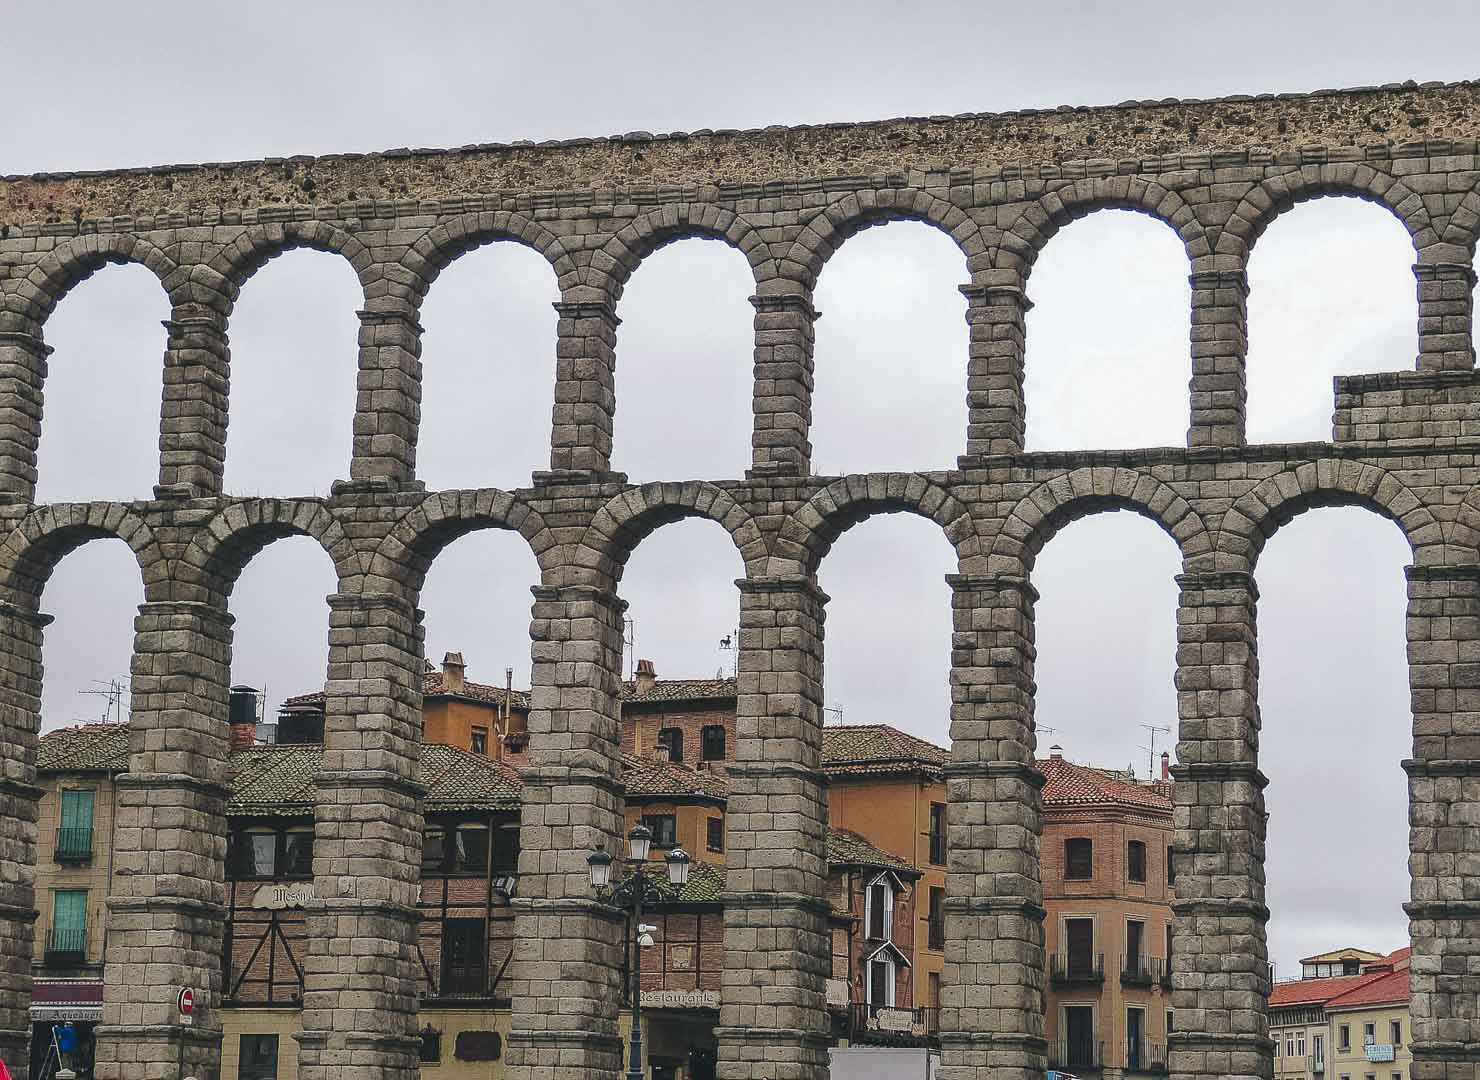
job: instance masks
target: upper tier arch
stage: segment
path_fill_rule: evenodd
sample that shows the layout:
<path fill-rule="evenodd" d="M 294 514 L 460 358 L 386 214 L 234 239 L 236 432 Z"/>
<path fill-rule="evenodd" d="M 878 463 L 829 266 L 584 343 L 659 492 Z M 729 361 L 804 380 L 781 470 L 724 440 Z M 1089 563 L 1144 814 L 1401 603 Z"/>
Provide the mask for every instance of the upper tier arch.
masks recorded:
<path fill-rule="evenodd" d="M 106 265 L 140 264 L 158 278 L 173 307 L 189 299 L 188 273 L 162 248 L 146 237 L 124 232 L 106 232 L 78 236 L 63 241 L 40 258 L 9 288 L 0 293 L 0 331 L 40 334 L 47 319 L 70 291 Z"/>
<path fill-rule="evenodd" d="M 154 533 L 144 519 L 124 504 L 93 502 L 49 505 L 34 509 L 0 542 L 0 599 L 24 610 L 35 610 L 50 576 L 64 557 L 94 539 L 115 538 L 127 542 L 138 563 L 147 601 L 172 600 L 169 563 Z"/>
<path fill-rule="evenodd" d="M 509 211 L 489 211 L 457 215 L 427 230 L 401 257 L 396 267 L 395 280 L 388 282 L 390 290 L 410 301 L 414 308 L 419 308 L 430 286 L 444 269 L 461 255 L 486 245 L 507 240 L 533 249 L 549 262 L 557 277 L 562 293 L 579 284 L 581 271 L 562 240 L 544 225 L 527 215 Z"/>
<path fill-rule="evenodd" d="M 643 214 L 622 227 L 593 257 L 585 282 L 592 287 L 609 289 L 613 300 L 617 299 L 644 259 L 665 246 L 687 239 L 714 239 L 736 249 L 747 259 L 758 289 L 767 281 L 778 276 L 776 265 L 766 244 L 757 230 L 741 216 L 728 209 L 712 204 L 675 203 Z"/>

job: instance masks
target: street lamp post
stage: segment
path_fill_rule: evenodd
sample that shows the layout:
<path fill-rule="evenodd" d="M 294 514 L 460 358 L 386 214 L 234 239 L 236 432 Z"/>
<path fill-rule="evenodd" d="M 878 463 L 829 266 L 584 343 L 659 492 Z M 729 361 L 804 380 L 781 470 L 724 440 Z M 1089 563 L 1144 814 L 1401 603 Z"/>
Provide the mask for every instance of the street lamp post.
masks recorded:
<path fill-rule="evenodd" d="M 588 856 L 592 886 L 605 901 L 625 911 L 631 911 L 634 937 L 631 983 L 631 1032 L 628 1080 L 642 1080 L 644 1074 L 641 1027 L 641 947 L 653 944 L 650 934 L 653 928 L 642 925 L 643 905 L 661 902 L 666 897 L 645 870 L 652 839 L 650 830 L 639 824 L 628 834 L 627 875 L 613 886 L 611 882 L 613 857 L 599 847 Z M 691 858 L 680 848 L 675 848 L 666 857 L 668 881 L 680 891 L 688 880 Z"/>

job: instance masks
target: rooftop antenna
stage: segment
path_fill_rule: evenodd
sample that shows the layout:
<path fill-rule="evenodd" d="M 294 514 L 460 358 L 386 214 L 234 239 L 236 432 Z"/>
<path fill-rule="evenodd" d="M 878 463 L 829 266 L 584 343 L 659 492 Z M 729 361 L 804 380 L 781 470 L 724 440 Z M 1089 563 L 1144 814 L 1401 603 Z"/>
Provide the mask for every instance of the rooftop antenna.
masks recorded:
<path fill-rule="evenodd" d="M 105 698 L 100 723 L 119 723 L 122 719 L 122 700 L 128 688 L 128 677 L 122 679 L 114 678 L 107 680 L 92 680 L 99 689 L 82 690 L 76 691 L 80 694 Z"/>
<path fill-rule="evenodd" d="M 844 707 L 840 705 L 833 707 L 824 707 L 825 721 L 828 716 L 833 717 L 835 723 L 839 725 L 843 724 L 844 718 Z"/>
<path fill-rule="evenodd" d="M 718 647 L 721 651 L 731 652 L 731 677 L 737 677 L 738 657 L 738 627 L 719 640 Z"/>
<path fill-rule="evenodd" d="M 1155 756 L 1156 752 L 1156 737 L 1158 733 L 1170 735 L 1171 730 L 1169 726 L 1160 726 L 1143 722 L 1140 726 L 1149 731 L 1149 745 L 1140 746 L 1139 748 L 1148 751 L 1148 779 L 1154 780 L 1156 776 Z"/>
<path fill-rule="evenodd" d="M 626 663 L 626 681 L 635 681 L 634 667 L 635 663 L 635 623 L 632 616 L 623 614 L 623 641 Z"/>

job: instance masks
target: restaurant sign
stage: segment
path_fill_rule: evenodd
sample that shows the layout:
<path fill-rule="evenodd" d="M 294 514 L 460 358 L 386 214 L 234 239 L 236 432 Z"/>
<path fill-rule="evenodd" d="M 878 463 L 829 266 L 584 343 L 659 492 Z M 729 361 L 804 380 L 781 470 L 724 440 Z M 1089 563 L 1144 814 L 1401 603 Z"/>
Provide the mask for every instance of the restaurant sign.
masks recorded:
<path fill-rule="evenodd" d="M 252 900 L 252 907 L 256 909 L 281 910 L 292 908 L 303 908 L 316 898 L 312 883 L 268 884 L 259 888 Z"/>
<path fill-rule="evenodd" d="M 643 1008 L 666 1009 L 718 1009 L 720 1004 L 720 992 L 713 990 L 693 990 L 689 991 L 671 990 L 649 990 L 642 992 L 641 1003 Z"/>
<path fill-rule="evenodd" d="M 872 1030 L 902 1034 L 925 1035 L 924 1025 L 918 1021 L 915 1010 L 905 1009 L 879 1008 L 870 1015 L 867 1026 Z"/>

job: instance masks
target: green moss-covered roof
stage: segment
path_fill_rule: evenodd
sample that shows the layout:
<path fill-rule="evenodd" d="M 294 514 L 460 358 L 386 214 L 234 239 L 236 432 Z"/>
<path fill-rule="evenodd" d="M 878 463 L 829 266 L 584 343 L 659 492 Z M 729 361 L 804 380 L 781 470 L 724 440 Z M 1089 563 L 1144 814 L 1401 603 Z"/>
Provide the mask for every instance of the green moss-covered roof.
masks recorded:
<path fill-rule="evenodd" d="M 893 870 L 907 877 L 919 877 L 921 873 L 907 861 L 882 850 L 857 833 L 850 830 L 828 828 L 826 837 L 828 861 L 833 867 L 852 866 Z"/>

